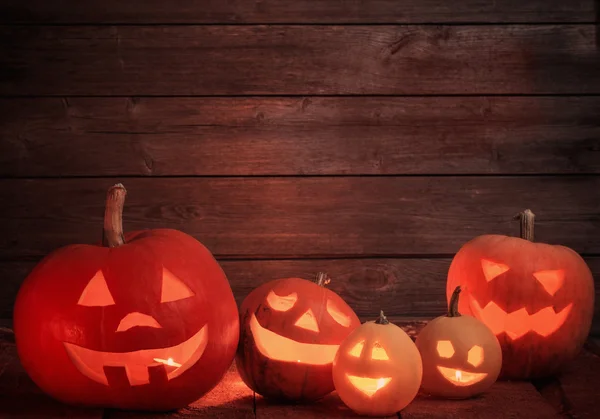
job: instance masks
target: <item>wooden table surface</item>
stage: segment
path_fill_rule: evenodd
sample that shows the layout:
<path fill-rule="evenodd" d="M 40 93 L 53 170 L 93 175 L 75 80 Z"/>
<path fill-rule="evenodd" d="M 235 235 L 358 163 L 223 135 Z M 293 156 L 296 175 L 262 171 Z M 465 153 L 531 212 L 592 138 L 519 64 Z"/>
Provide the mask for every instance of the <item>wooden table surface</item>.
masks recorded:
<path fill-rule="evenodd" d="M 129 412 L 111 409 L 84 408 L 65 405 L 52 399 L 41 392 L 28 377 L 19 362 L 11 329 L 0 329 L 0 418 L 70 418 L 74 419 L 141 418 L 182 418 L 203 417 L 236 419 L 249 418 L 336 418 L 357 417 L 340 400 L 335 392 L 316 403 L 305 405 L 276 404 L 256 395 L 244 385 L 233 365 L 220 384 L 203 398 L 184 409 L 169 413 L 155 413 Z M 597 418 L 600 411 L 600 402 L 598 388 L 600 381 L 600 347 L 597 341 L 590 340 L 581 354 L 560 377 L 533 383 L 525 382 L 498 382 L 484 395 L 469 400 L 457 401 L 439 400 L 420 396 L 396 416 L 403 419 L 436 418 L 462 419 L 471 418 L 493 419 L 497 418 L 526 419 L 545 418 L 549 419 L 568 418 L 574 419 Z"/>

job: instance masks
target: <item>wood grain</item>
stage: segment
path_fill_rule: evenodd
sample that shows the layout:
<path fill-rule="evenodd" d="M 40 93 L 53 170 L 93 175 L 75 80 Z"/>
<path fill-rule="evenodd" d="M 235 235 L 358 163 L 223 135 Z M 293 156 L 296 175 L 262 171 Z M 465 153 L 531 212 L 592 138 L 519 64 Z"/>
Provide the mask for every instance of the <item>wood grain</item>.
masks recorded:
<path fill-rule="evenodd" d="M 277 278 L 294 277 L 312 279 L 315 273 L 321 271 L 327 272 L 332 279 L 328 287 L 340 295 L 354 310 L 363 321 L 375 319 L 382 308 L 391 321 L 402 326 L 409 335 L 415 336 L 427 320 L 443 314 L 446 308 L 445 291 L 446 275 L 451 259 L 447 258 L 437 259 L 418 258 L 420 259 L 330 259 L 308 260 L 259 260 L 255 261 L 241 260 L 225 260 L 220 262 L 228 278 L 239 306 L 245 297 L 255 288 L 261 284 Z M 3 291 L 0 300 L 0 318 L 11 318 L 13 305 L 20 284 L 36 263 L 30 260 L 19 262 L 0 262 L 0 279 Z M 595 279 L 596 300 L 600 302 L 600 257 L 588 257 L 586 260 Z M 596 305 L 591 333 L 596 336 L 600 336 L 600 305 Z"/>
<path fill-rule="evenodd" d="M 591 22 L 594 18 L 594 0 L 545 0 L 484 2 L 477 0 L 466 0 L 454 1 L 451 6 L 442 0 L 380 0 L 376 1 L 360 0 L 356 1 L 322 0 L 317 1 L 305 0 L 235 0 L 231 1 L 213 0 L 172 0 L 167 3 L 160 0 L 131 0 L 127 1 L 107 0 L 100 3 L 92 0 L 64 0 L 59 2 L 43 0 L 1 0 L 0 5 L 0 22 L 5 23 L 204 23 L 410 23 L 433 22 Z"/>
<path fill-rule="evenodd" d="M 0 176 L 33 176 L 226 175 L 244 176 L 248 175 L 437 174 L 526 174 L 600 173 L 600 97 L 372 97 L 235 98 L 22 98 L 0 99 Z"/>
<path fill-rule="evenodd" d="M 511 418 L 546 419 L 559 419 L 563 417 L 551 407 L 542 397 L 531 383 L 525 382 L 496 382 L 489 391 L 478 397 L 462 401 L 436 399 L 424 397 L 418 397 L 401 412 L 402 419 L 454 419 L 473 418 L 498 419 Z"/>
<path fill-rule="evenodd" d="M 518 227 L 512 216 L 525 208 L 530 208 L 537 214 L 536 239 L 542 242 L 559 243 L 586 254 L 600 254 L 600 203 L 595 193 L 600 187 L 600 176 L 540 177 L 535 176 L 487 177 L 416 177 L 207 178 L 131 178 L 124 183 L 129 192 L 124 215 L 126 230 L 162 227 L 180 229 L 201 240 L 216 256 L 231 258 L 269 258 L 436 255 L 452 255 L 467 241 L 476 235 L 491 233 L 515 235 Z M 120 179 L 97 179 L 27 180 L 0 180 L 0 217 L 3 221 L 0 252 L 4 260 L 25 257 L 39 257 L 65 244 L 97 242 L 101 231 L 105 191 Z"/>
<path fill-rule="evenodd" d="M 595 25 L 395 26 L 119 26 L 5 26 L 0 29 L 0 95 L 192 95 L 381 94 L 386 95 L 457 94 L 600 93 L 600 55 L 597 48 Z"/>

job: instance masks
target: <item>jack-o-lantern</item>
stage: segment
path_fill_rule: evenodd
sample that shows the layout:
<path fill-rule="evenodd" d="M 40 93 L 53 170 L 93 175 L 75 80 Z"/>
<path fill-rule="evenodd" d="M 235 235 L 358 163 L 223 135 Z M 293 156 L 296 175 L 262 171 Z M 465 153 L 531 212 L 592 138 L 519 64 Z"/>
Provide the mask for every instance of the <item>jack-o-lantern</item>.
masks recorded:
<path fill-rule="evenodd" d="M 417 395 L 422 380 L 422 364 L 419 352 L 412 340 L 400 327 L 388 322 L 382 311 L 377 321 L 366 322 L 355 330 L 340 346 L 333 365 L 333 379 L 336 391 L 344 403 L 358 414 L 374 416 L 385 416 L 392 415 L 406 407 Z"/>
<path fill-rule="evenodd" d="M 421 387 L 424 392 L 434 396 L 457 399 L 470 397 L 486 391 L 496 380 L 500 372 L 502 361 L 502 352 L 497 339 L 488 327 L 478 320 L 471 316 L 461 316 L 458 310 L 460 287 L 456 287 L 449 305 L 448 314 L 437 318 L 428 323 L 418 335 L 415 343 L 421 354 L 423 365 L 423 378 Z"/>
<path fill-rule="evenodd" d="M 27 277 L 18 294 L 14 311 L 14 325 L 17 349 L 22 364 L 35 383 L 51 396 L 68 403 L 142 410 L 169 410 L 185 406 L 203 395 L 216 385 L 233 360 L 239 336 L 239 318 L 233 294 L 224 273 L 210 252 L 194 238 L 176 230 L 162 229 L 140 231 L 122 236 L 122 212 L 126 191 L 120 183 L 109 190 L 104 221 L 104 245 L 73 245 L 62 248 L 47 256 Z"/>
<path fill-rule="evenodd" d="M 498 338 L 503 352 L 502 378 L 527 379 L 551 375 L 555 373 L 580 350 L 590 330 L 594 304 L 594 287 L 592 275 L 584 260 L 574 251 L 566 247 L 533 242 L 534 213 L 527 210 L 520 214 L 521 226 L 521 238 L 498 235 L 486 235 L 477 237 L 464 245 L 453 259 L 449 271 L 447 285 L 447 295 L 449 300 L 456 286 L 461 286 L 464 292 L 459 305 L 460 313 L 472 315 L 486 324 Z"/>
<path fill-rule="evenodd" d="M 328 279 L 324 273 L 318 273 L 316 282 L 298 278 L 279 279 L 264 284 L 250 293 L 243 302 L 240 309 L 241 323 L 241 335 L 236 360 L 239 372 L 243 380 L 252 390 L 265 397 L 294 401 L 309 401 L 319 399 L 334 390 L 331 374 L 332 363 L 339 345 L 360 323 L 358 317 L 340 296 L 325 287 Z"/>

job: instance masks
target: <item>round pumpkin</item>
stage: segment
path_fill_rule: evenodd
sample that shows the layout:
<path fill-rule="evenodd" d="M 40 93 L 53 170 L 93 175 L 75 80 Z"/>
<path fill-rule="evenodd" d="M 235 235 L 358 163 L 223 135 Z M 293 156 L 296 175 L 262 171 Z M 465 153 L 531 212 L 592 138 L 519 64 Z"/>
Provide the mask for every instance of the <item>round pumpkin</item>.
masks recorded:
<path fill-rule="evenodd" d="M 488 327 L 478 320 L 471 316 L 461 316 L 458 310 L 459 295 L 462 290 L 458 286 L 454 291 L 449 306 L 448 314 L 437 318 L 428 323 L 420 332 L 415 343 L 420 352 L 423 364 L 423 377 L 421 388 L 427 394 L 439 397 L 458 399 L 471 397 L 487 390 L 497 380 L 502 364 L 502 353 L 498 340 Z"/>
<path fill-rule="evenodd" d="M 141 410 L 169 410 L 185 406 L 202 396 L 217 384 L 233 360 L 239 337 L 239 320 L 236 304 L 226 276 L 210 252 L 194 238 L 176 230 L 162 229 L 139 231 L 122 236 L 122 213 L 126 190 L 120 183 L 109 190 L 104 222 L 104 245 L 71 245 L 55 251 L 37 265 L 21 286 L 14 309 L 14 327 L 18 354 L 25 369 L 35 383 L 48 394 L 67 403 Z"/>
<path fill-rule="evenodd" d="M 412 340 L 402 329 L 388 321 L 382 311 L 377 321 L 366 322 L 349 335 L 347 339 L 340 345 L 333 364 L 333 379 L 337 393 L 344 403 L 355 412 L 362 415 L 377 416 L 390 416 L 406 407 L 417 395 L 422 379 L 422 363 L 420 354 Z"/>
<path fill-rule="evenodd" d="M 326 274 L 318 273 L 316 282 L 298 278 L 279 279 L 265 283 L 250 293 L 242 303 L 240 311 L 241 334 L 236 361 L 241 378 L 255 392 L 265 397 L 294 401 L 309 401 L 318 399 L 333 391 L 331 372 L 333 359 L 340 343 L 360 324 L 358 317 L 340 296 L 325 287 L 328 280 Z"/>
<path fill-rule="evenodd" d="M 521 238 L 498 235 L 487 235 L 476 237 L 461 248 L 452 261 L 448 274 L 447 295 L 449 300 L 455 287 L 461 286 L 464 294 L 458 307 L 461 313 L 471 315 L 485 323 L 499 339 L 503 354 L 502 378 L 515 379 L 528 379 L 548 376 L 557 372 L 579 352 L 590 330 L 594 306 L 594 284 L 590 270 L 582 258 L 574 251 L 566 247 L 533 242 L 534 230 L 534 214 L 528 210 L 520 214 L 521 226 Z"/>

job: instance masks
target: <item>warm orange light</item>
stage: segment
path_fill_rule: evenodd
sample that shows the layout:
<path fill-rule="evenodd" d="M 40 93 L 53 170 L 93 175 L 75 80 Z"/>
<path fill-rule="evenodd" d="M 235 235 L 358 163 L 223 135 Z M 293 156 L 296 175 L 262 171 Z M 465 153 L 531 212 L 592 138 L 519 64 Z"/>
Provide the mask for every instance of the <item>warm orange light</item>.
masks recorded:
<path fill-rule="evenodd" d="M 100 384 L 109 385 L 103 367 L 124 367 L 130 386 L 149 384 L 149 368 L 160 363 L 167 367 L 167 379 L 171 380 L 177 377 L 187 370 L 197 362 L 203 354 L 207 344 L 208 326 L 205 325 L 199 332 L 181 344 L 169 348 L 146 349 L 130 352 L 118 353 L 95 351 L 73 344 L 64 342 L 66 352 L 77 369 L 84 375 Z M 174 359 L 180 361 L 175 363 Z"/>
<path fill-rule="evenodd" d="M 116 332 L 122 332 L 134 327 L 144 327 L 161 328 L 161 325 L 152 317 L 148 315 L 141 313 L 137 312 L 133 312 L 125 316 L 120 322 L 117 328 Z"/>
<path fill-rule="evenodd" d="M 175 301 L 190 297 L 194 295 L 190 288 L 186 285 L 170 271 L 163 267 L 163 279 L 161 293 L 161 303 Z"/>
<path fill-rule="evenodd" d="M 483 309 L 475 299 L 471 297 L 471 307 L 475 315 L 480 319 L 497 335 L 505 333 L 513 340 L 517 339 L 532 331 L 544 337 L 553 333 L 563 325 L 572 307 L 572 303 L 557 313 L 552 307 L 547 307 L 531 315 L 524 307 L 511 313 L 507 313 L 494 302 L 489 302 Z"/>
<path fill-rule="evenodd" d="M 270 291 L 266 299 L 267 303 L 272 309 L 276 311 L 283 312 L 290 310 L 295 304 L 297 300 L 297 293 L 292 293 L 286 296 L 280 296 L 276 294 L 272 291 Z"/>
<path fill-rule="evenodd" d="M 439 356 L 443 358 L 452 358 L 455 352 L 452 343 L 448 340 L 444 340 L 442 341 L 438 341 L 437 346 L 437 351 Z"/>
<path fill-rule="evenodd" d="M 488 375 L 485 373 L 476 373 L 468 372 L 457 369 L 448 368 L 440 366 L 437 366 L 438 370 L 442 375 L 446 379 L 453 384 L 459 386 L 467 386 L 472 385 L 484 379 Z"/>
<path fill-rule="evenodd" d="M 314 314 L 310 308 L 295 322 L 295 326 L 308 330 L 315 332 L 319 332 L 319 328 L 316 320 Z"/>
<path fill-rule="evenodd" d="M 378 391 L 388 385 L 391 380 L 391 377 L 374 378 L 362 377 L 346 374 L 346 376 L 352 385 L 357 389 L 369 397 L 371 397 Z"/>
<path fill-rule="evenodd" d="M 254 314 L 250 320 L 250 328 L 257 348 L 262 355 L 272 360 L 287 362 L 300 362 L 315 365 L 324 365 L 332 363 L 339 345 L 310 344 L 298 342 L 280 335 L 262 327 L 258 322 Z"/>
<path fill-rule="evenodd" d="M 364 347 L 364 341 L 362 341 L 351 347 L 353 348 L 349 351 L 349 355 L 359 358 L 361 355 L 362 351 Z"/>
<path fill-rule="evenodd" d="M 565 274 L 564 270 L 547 270 L 534 273 L 533 276 L 543 285 L 545 289 L 550 295 L 554 295 L 562 286 L 564 282 Z"/>
<path fill-rule="evenodd" d="M 481 262 L 485 278 L 488 282 L 509 270 L 509 266 L 484 259 L 482 259 Z"/>
<path fill-rule="evenodd" d="M 336 308 L 331 300 L 327 300 L 326 307 L 327 311 L 336 322 L 345 327 L 349 327 L 351 323 L 351 318 L 340 311 Z"/>
<path fill-rule="evenodd" d="M 173 360 L 173 358 L 164 359 L 158 358 L 154 358 L 154 361 L 170 366 L 181 367 L 181 364 L 178 363 Z"/>
<path fill-rule="evenodd" d="M 475 367 L 477 367 L 483 363 L 484 359 L 484 355 L 483 348 L 477 345 L 475 345 L 470 349 L 468 353 L 467 362 Z"/>
<path fill-rule="evenodd" d="M 372 350 L 372 359 L 377 360 L 389 360 L 387 353 L 383 347 L 377 342 L 376 341 L 373 345 Z"/>
<path fill-rule="evenodd" d="M 84 306 L 106 306 L 116 304 L 109 290 L 104 275 L 100 269 L 88 283 L 82 292 L 77 304 Z"/>

